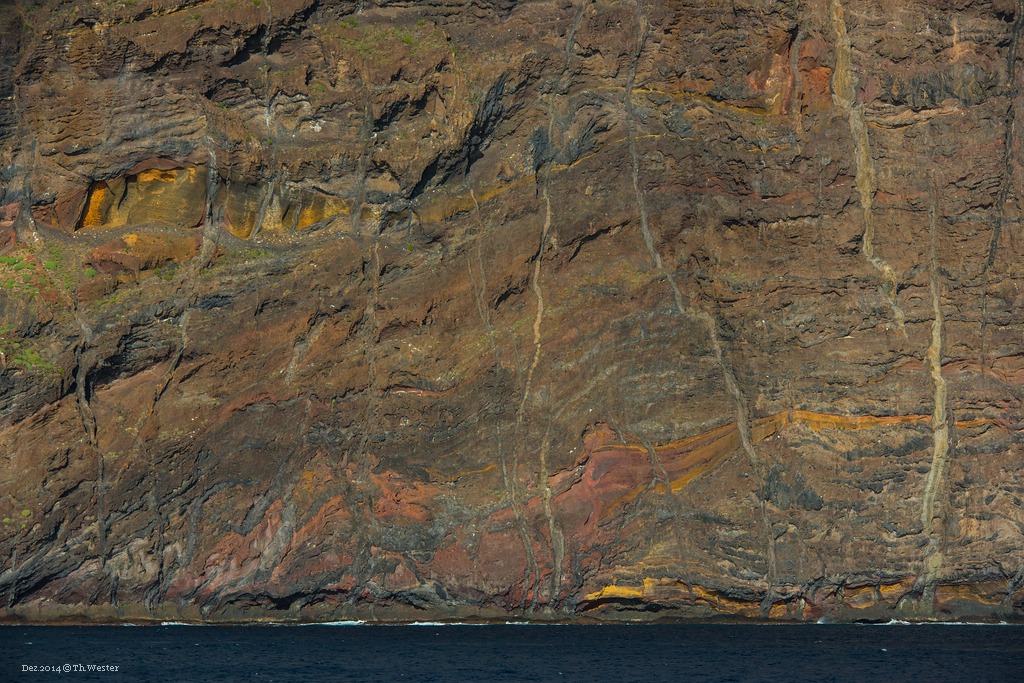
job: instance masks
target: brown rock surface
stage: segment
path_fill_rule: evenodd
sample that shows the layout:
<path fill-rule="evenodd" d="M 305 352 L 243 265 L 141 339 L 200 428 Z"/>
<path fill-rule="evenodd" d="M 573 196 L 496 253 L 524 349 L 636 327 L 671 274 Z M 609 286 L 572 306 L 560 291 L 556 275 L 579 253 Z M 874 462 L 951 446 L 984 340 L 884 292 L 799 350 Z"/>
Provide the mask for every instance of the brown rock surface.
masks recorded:
<path fill-rule="evenodd" d="M 0 619 L 624 619 L 740 617 L 783 619 L 1020 619 L 1024 614 L 1024 496 L 1021 188 L 1021 4 L 989 1 L 431 0 L 416 2 L 325 0 L 28 0 L 0 7 L 0 494 Z"/>

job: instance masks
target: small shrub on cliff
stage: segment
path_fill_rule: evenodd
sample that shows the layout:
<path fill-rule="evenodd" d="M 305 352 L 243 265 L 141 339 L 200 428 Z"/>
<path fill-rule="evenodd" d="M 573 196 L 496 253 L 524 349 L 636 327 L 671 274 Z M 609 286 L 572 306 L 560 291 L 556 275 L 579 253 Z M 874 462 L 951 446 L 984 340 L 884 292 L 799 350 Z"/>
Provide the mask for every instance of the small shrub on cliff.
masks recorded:
<path fill-rule="evenodd" d="M 44 269 L 48 272 L 50 284 L 59 285 L 65 292 L 72 293 L 77 285 L 77 276 L 74 257 L 69 258 L 64 252 L 59 243 L 52 241 L 45 245 L 45 250 L 38 255 L 42 261 Z"/>
<path fill-rule="evenodd" d="M 51 362 L 42 356 L 40 352 L 36 350 L 30 342 L 16 338 L 16 333 L 11 325 L 2 325 L 0 329 L 0 357 L 7 364 L 32 372 L 36 372 L 48 375 L 55 375 L 64 374 Z"/>

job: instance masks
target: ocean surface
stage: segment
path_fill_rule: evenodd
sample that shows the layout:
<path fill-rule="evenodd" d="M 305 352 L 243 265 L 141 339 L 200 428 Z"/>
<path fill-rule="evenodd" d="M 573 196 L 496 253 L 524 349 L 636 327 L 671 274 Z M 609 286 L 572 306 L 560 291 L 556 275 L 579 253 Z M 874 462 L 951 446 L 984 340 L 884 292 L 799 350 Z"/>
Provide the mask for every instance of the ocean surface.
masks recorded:
<path fill-rule="evenodd" d="M 737 625 L 727 624 L 641 625 L 433 625 L 379 626 L 342 624 L 309 626 L 136 626 L 48 627 L 0 626 L 0 681 L 177 681 L 195 683 L 204 681 L 415 682 L 643 681 L 698 682 L 815 681 L 1024 682 L 1024 625 Z"/>

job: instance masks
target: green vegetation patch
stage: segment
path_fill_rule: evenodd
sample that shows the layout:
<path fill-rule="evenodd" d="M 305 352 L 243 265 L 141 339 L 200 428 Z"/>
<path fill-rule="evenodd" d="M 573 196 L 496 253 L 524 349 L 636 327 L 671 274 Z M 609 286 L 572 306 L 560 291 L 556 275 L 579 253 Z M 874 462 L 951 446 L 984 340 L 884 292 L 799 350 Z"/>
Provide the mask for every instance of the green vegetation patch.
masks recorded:
<path fill-rule="evenodd" d="M 261 260 L 272 254 L 268 249 L 256 247 L 249 248 L 237 249 L 226 251 L 215 259 L 207 270 L 210 271 L 219 267 L 241 264 L 252 261 Z"/>
<path fill-rule="evenodd" d="M 41 289 L 47 285 L 47 279 L 45 271 L 39 268 L 31 253 L 23 250 L 19 253 L 15 252 L 0 256 L 0 288 L 12 294 L 22 294 L 34 297 Z"/>
<path fill-rule="evenodd" d="M 44 288 L 61 289 L 67 293 L 73 293 L 77 286 L 77 260 L 74 256 L 69 257 L 60 243 L 54 240 L 47 243 L 38 255 L 49 277 L 49 281 Z"/>
<path fill-rule="evenodd" d="M 27 371 L 47 375 L 62 375 L 64 371 L 59 369 L 48 359 L 42 354 L 36 345 L 21 337 L 10 324 L 1 324 L 0 329 L 0 353 L 5 364 L 9 366 L 14 366 Z"/>
<path fill-rule="evenodd" d="M 165 282 L 169 282 L 174 280 L 179 269 L 178 263 L 171 263 L 164 266 L 158 266 L 153 269 L 153 275 Z"/>
<path fill-rule="evenodd" d="M 364 58 L 377 58 L 411 52 L 413 56 L 441 49 L 450 50 L 444 31 L 437 27 L 421 21 L 414 26 L 401 27 L 389 24 L 383 25 L 361 24 L 353 18 L 346 18 L 341 21 L 329 36 L 343 51 L 356 53 Z"/>
<path fill-rule="evenodd" d="M 47 240 L 46 244 L 32 245 L 21 245 L 13 252 L 0 256 L 0 290 L 12 294 L 35 296 L 42 292 L 49 296 L 50 304 L 59 291 L 69 294 L 75 292 L 81 273 L 76 254 L 67 253 L 58 240 Z"/>

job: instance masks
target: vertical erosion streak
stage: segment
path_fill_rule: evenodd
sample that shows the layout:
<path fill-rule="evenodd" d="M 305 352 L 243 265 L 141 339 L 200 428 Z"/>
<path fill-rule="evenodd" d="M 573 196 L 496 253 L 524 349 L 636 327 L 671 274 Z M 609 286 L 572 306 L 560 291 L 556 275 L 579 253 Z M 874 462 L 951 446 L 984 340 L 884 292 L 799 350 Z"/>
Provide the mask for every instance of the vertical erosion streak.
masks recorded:
<path fill-rule="evenodd" d="M 551 202 L 548 190 L 548 180 L 546 178 L 541 190 L 545 205 L 545 214 L 540 243 L 535 262 L 531 287 L 537 302 L 537 310 L 533 326 L 534 356 L 528 371 L 523 395 L 517 415 L 517 426 L 521 425 L 524 417 L 527 400 L 532 387 L 533 377 L 540 360 L 542 351 L 542 324 L 544 312 L 543 291 L 541 285 L 541 269 L 543 252 L 547 244 L 552 222 Z M 541 489 L 543 508 L 548 528 L 552 553 L 552 573 L 549 594 L 549 606 L 556 602 L 561 580 L 561 565 L 564 554 L 564 538 L 554 518 L 552 506 L 550 484 L 548 476 L 547 454 L 550 447 L 550 434 L 551 424 L 549 419 L 540 447 L 540 461 L 539 484 Z M 539 593 L 539 567 L 536 567 L 538 587 L 535 596 Z"/>
<path fill-rule="evenodd" d="M 552 219 L 550 198 L 548 193 L 547 179 L 542 186 L 542 195 L 545 202 L 545 215 L 537 252 L 533 262 L 533 271 L 531 279 L 531 289 L 536 300 L 537 308 L 532 328 L 534 352 L 532 360 L 527 372 L 522 395 L 516 414 L 516 434 L 522 434 L 527 402 L 531 393 L 534 374 L 539 364 L 542 352 L 542 325 L 545 307 L 541 282 L 543 253 L 546 247 Z M 528 564 L 528 572 L 532 574 L 534 587 L 531 607 L 536 607 L 540 586 L 540 570 L 530 541 L 525 519 L 518 501 L 514 497 L 514 510 L 523 538 Z M 518 451 L 514 451 L 513 464 L 513 480 L 517 475 L 519 467 Z M 542 470 L 546 464 L 546 453 L 541 452 Z M 525 447 L 527 441 L 524 436 L 522 442 Z"/>
<path fill-rule="evenodd" d="M 218 211 L 215 205 L 216 196 L 220 183 L 220 179 L 213 139 L 207 134 L 207 141 L 209 152 L 206 205 L 201 247 L 198 258 L 194 259 L 195 269 L 192 275 L 192 279 L 188 306 L 191 307 L 197 299 L 195 283 L 200 271 L 211 264 L 218 246 Z"/>
<path fill-rule="evenodd" d="M 467 267 L 473 291 L 476 306 L 486 331 L 490 348 L 497 367 L 501 362 L 495 334 L 485 300 L 487 287 L 486 272 L 482 256 L 481 240 L 486 227 L 481 215 L 479 203 L 472 188 L 470 193 L 475 209 L 475 215 L 478 225 L 478 233 L 475 246 L 476 258 L 476 265 L 479 272 L 479 283 L 470 254 L 467 248 Z"/>
<path fill-rule="evenodd" d="M 549 470 L 547 462 L 547 455 L 550 448 L 550 438 L 551 424 L 549 420 L 540 449 L 540 469 L 539 476 L 542 495 L 542 502 L 547 524 L 552 553 L 552 572 L 550 582 L 548 605 L 554 608 L 558 605 L 562 579 L 562 565 L 565 555 L 565 537 L 553 514 L 552 495 L 549 479 Z"/>
<path fill-rule="evenodd" d="M 351 228 L 354 235 L 359 235 L 361 224 L 362 205 L 366 197 L 366 180 L 374 143 L 376 136 L 371 94 L 368 88 L 364 97 L 363 110 L 363 132 L 364 138 L 363 147 L 357 165 L 355 186 L 353 195 L 352 212 L 350 219 Z M 364 73 L 363 80 L 364 85 L 371 82 L 368 76 Z"/>
<path fill-rule="evenodd" d="M 573 56 L 573 50 L 575 41 L 575 37 L 581 25 L 583 16 L 590 3 L 583 1 L 582 0 L 577 7 L 574 15 L 572 24 L 566 36 L 565 53 L 565 60 L 562 70 L 564 74 L 567 71 Z"/>
<path fill-rule="evenodd" d="M 273 110 L 273 102 L 275 95 L 272 91 L 270 81 L 270 70 L 266 63 L 270 50 L 271 35 L 273 26 L 273 8 L 270 0 L 265 0 L 265 6 L 267 10 L 267 17 L 264 31 L 261 42 L 261 56 L 264 62 L 264 67 L 262 71 L 264 81 L 265 95 L 265 102 L 264 119 L 268 135 L 273 139 L 274 133 L 272 128 Z"/>
<path fill-rule="evenodd" d="M 380 381 L 378 375 L 378 351 L 380 327 L 377 311 L 380 304 L 380 274 L 381 270 L 379 241 L 375 236 L 372 246 L 372 258 L 364 263 L 364 273 L 367 268 L 371 270 L 364 316 L 367 371 L 367 402 L 359 441 L 355 448 L 346 452 L 341 463 L 341 470 L 345 469 L 351 458 L 356 469 L 356 480 L 347 482 L 346 500 L 353 520 L 364 519 L 366 524 L 356 526 L 356 547 L 353 552 L 354 559 L 350 570 L 357 586 L 350 592 L 350 599 L 354 604 L 365 587 L 373 568 L 373 560 L 369 544 L 371 533 L 375 536 L 380 532 L 374 506 L 371 472 L 365 456 L 372 430 L 378 423 L 381 407 L 386 396 L 380 390 Z"/>
<path fill-rule="evenodd" d="M 27 179 L 23 183 L 21 205 L 14 224 L 17 241 L 33 244 L 41 241 L 31 209 L 34 199 L 31 184 Z M 39 156 L 37 141 L 33 139 L 30 146 L 29 160 L 24 178 L 29 179 L 34 176 Z M 20 122 L 22 121 L 21 114 L 16 113 L 18 123 L 15 130 L 15 135 L 19 135 Z M 14 101 L 17 112 L 18 98 L 14 97 Z"/>
<path fill-rule="evenodd" d="M 790 72 L 793 78 L 788 105 L 795 132 L 800 132 L 802 127 L 801 92 L 803 87 L 802 76 L 799 66 L 799 56 L 801 45 L 807 37 L 807 31 L 800 23 L 799 13 L 797 19 L 797 32 L 790 46 Z"/>
<path fill-rule="evenodd" d="M 919 581 L 923 601 L 930 611 L 934 599 L 935 584 L 942 566 L 942 510 L 936 511 L 936 498 L 943 484 L 945 466 L 951 451 L 950 436 L 950 423 L 947 404 L 947 389 L 945 380 L 942 375 L 943 333 L 943 316 L 941 306 L 941 287 L 937 254 L 937 224 L 935 191 L 932 187 L 932 202 L 929 213 L 930 223 L 930 285 L 933 313 L 930 342 L 926 355 L 926 360 L 934 390 L 934 405 L 931 423 L 933 438 L 932 460 L 922 499 L 921 521 L 924 533 L 928 540 L 923 571 Z"/>
<path fill-rule="evenodd" d="M 760 518 L 764 528 L 767 560 L 767 587 L 761 607 L 762 614 L 767 615 L 774 600 L 777 571 L 775 539 L 763 495 L 765 477 L 762 464 L 753 445 L 749 424 L 749 411 L 745 397 L 732 369 L 726 360 L 722 341 L 715 318 L 707 311 L 688 305 L 671 271 L 665 268 L 650 230 L 648 209 L 640 183 L 640 159 L 636 144 L 636 112 L 632 97 L 638 63 L 647 37 L 647 21 L 643 11 L 643 0 L 636 0 L 637 30 L 635 51 L 629 68 L 624 95 L 624 107 L 626 111 L 627 141 L 631 164 L 632 183 L 638 210 L 640 229 L 649 254 L 656 268 L 669 284 L 677 310 L 682 317 L 700 321 L 705 327 L 716 363 L 722 374 L 726 390 L 735 405 L 737 426 L 742 449 L 747 457 L 758 485 L 757 495 Z M 672 495 L 670 488 L 666 495 Z"/>
<path fill-rule="evenodd" d="M 250 240 L 255 240 L 259 235 L 266 220 L 267 213 L 273 203 L 274 196 L 279 174 L 275 172 L 271 177 L 265 188 L 264 193 L 259 206 L 255 224 L 249 237 Z"/>
<path fill-rule="evenodd" d="M 83 357 L 85 344 L 91 337 L 91 332 L 80 319 L 79 324 L 84 340 L 75 348 L 76 360 L 75 380 L 76 386 L 76 400 L 79 414 L 86 439 L 96 458 L 96 472 L 97 480 L 95 489 L 97 510 L 97 551 L 101 565 L 101 571 L 106 569 L 107 524 L 106 487 L 104 464 L 104 457 L 97 438 L 97 422 L 90 403 L 87 386 L 89 370 L 85 365 Z"/>
<path fill-rule="evenodd" d="M 898 279 L 892 267 L 882 259 L 875 255 L 873 211 L 873 199 L 876 189 L 876 181 L 867 128 L 862 105 L 856 104 L 854 79 L 851 60 L 852 47 L 847 31 L 840 0 L 832 0 L 832 23 L 836 38 L 836 60 L 833 78 L 833 102 L 847 114 L 854 146 L 855 179 L 863 216 L 863 232 L 861 251 L 867 261 L 882 276 L 884 296 L 891 309 L 897 326 L 905 336 L 905 315 L 896 302 Z"/>
<path fill-rule="evenodd" d="M 682 507 L 681 503 L 672 491 L 672 483 L 671 479 L 661 462 L 656 450 L 649 440 L 645 439 L 642 444 L 647 454 L 648 460 L 651 466 L 652 475 L 651 480 L 644 489 L 643 496 L 648 491 L 656 490 L 660 487 L 664 488 L 665 495 L 663 499 L 667 504 L 662 508 L 668 510 L 673 519 L 672 528 L 680 564 L 685 565 L 687 561 L 685 546 L 679 518 Z M 684 568 L 684 577 L 688 586 L 692 586 L 693 582 Z"/>
<path fill-rule="evenodd" d="M 147 421 L 154 411 L 157 403 L 170 385 L 190 343 L 189 333 L 190 313 L 200 295 L 198 285 L 201 271 L 210 265 L 218 247 L 215 199 L 220 181 L 213 139 L 207 135 L 208 153 L 208 169 L 206 203 L 201 245 L 199 251 L 189 262 L 188 267 L 182 269 L 186 294 L 179 319 L 180 344 L 164 374 L 158 382 L 153 396 L 142 418 Z M 137 447 L 140 439 L 138 432 L 132 446 Z"/>
<path fill-rule="evenodd" d="M 15 166 L 24 166 L 24 172 L 20 175 L 22 182 L 20 193 L 14 191 L 13 182 L 0 189 L 0 196 L 4 203 L 12 202 L 13 197 L 21 196 L 21 205 L 14 224 L 17 242 L 36 243 L 41 241 L 31 209 L 34 202 L 33 190 L 30 179 L 34 177 L 40 158 L 37 141 L 34 136 L 23 130 L 23 122 L 27 120 L 22 110 L 22 98 L 18 96 L 17 81 L 17 66 L 11 73 L 13 89 L 9 104 L 12 108 L 14 127 L 10 134 L 10 139 L 15 140 L 30 141 L 27 152 L 23 144 L 14 148 L 18 150 L 14 158 Z M 39 48 L 32 45 L 25 53 Z"/>
<path fill-rule="evenodd" d="M 475 271 L 472 258 L 467 249 L 467 266 L 478 312 L 486 330 L 489 344 L 496 368 L 500 368 L 501 360 L 494 330 L 486 302 L 487 281 L 480 242 L 486 227 L 481 216 L 479 204 L 472 189 L 471 196 L 474 203 L 479 232 L 476 241 L 476 264 L 479 271 L 479 281 Z M 525 610 L 531 568 L 529 560 L 532 556 L 532 549 L 519 502 L 519 497 L 513 476 L 510 475 L 508 458 L 505 450 L 499 415 L 495 412 L 494 432 L 504 491 L 512 507 L 517 529 L 524 547 L 524 553 L 528 558 L 521 609 Z"/>
<path fill-rule="evenodd" d="M 1018 0 L 1007 59 L 1008 95 L 1009 100 L 1004 133 L 1004 146 L 1003 167 L 998 194 L 996 198 L 995 213 L 990 242 L 980 277 L 982 281 L 981 310 L 980 352 L 979 365 L 981 373 L 985 374 L 988 287 L 988 277 L 996 257 L 1005 216 L 1006 203 L 1009 195 L 1013 172 L 1012 166 L 1015 137 L 1016 100 L 1019 94 L 1016 64 L 1020 37 L 1024 23 L 1024 0 Z"/>
<path fill-rule="evenodd" d="M 296 339 L 293 345 L 291 356 L 285 374 L 285 383 L 290 386 L 294 385 L 296 369 L 303 360 L 309 350 L 316 342 L 321 334 L 327 319 L 322 317 L 319 307 L 309 318 L 306 329 L 302 336 Z"/>
<path fill-rule="evenodd" d="M 532 328 L 533 332 L 534 355 L 530 366 L 528 370 L 523 393 L 517 412 L 516 423 L 518 427 L 522 425 L 525 413 L 525 408 L 531 388 L 534 373 L 539 364 L 542 351 L 542 344 L 541 329 L 544 313 L 544 306 L 543 293 L 540 283 L 543 252 L 546 245 L 551 224 L 551 204 L 546 182 L 542 190 L 542 195 L 545 202 L 545 218 L 537 254 L 535 258 L 531 286 L 537 305 L 536 313 Z"/>

